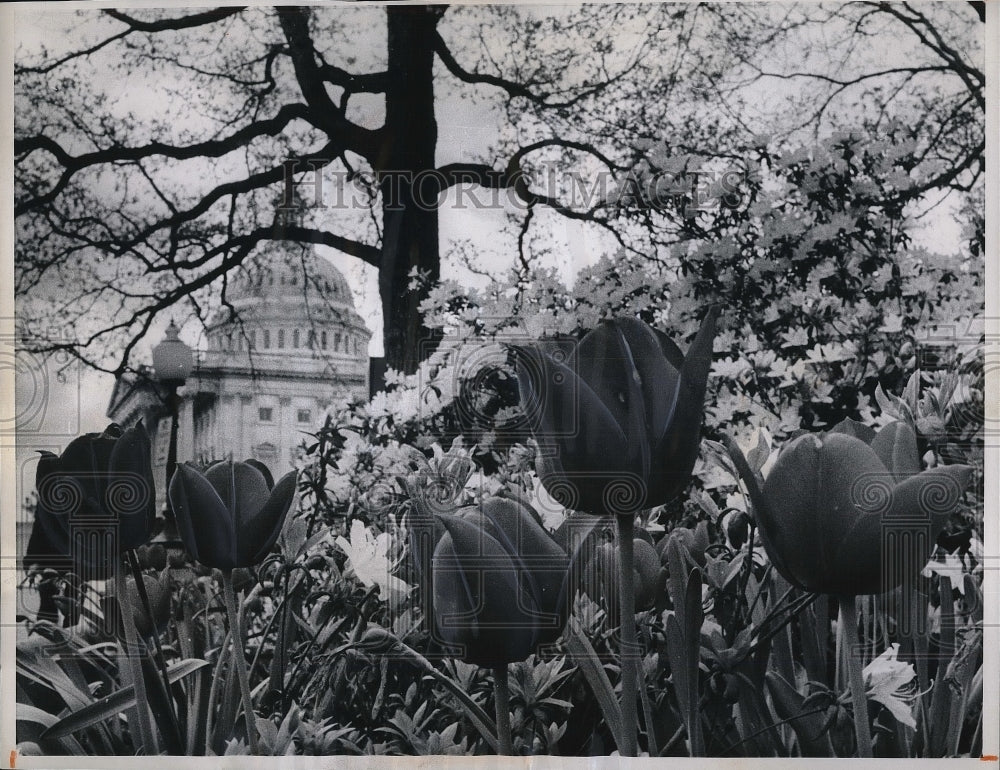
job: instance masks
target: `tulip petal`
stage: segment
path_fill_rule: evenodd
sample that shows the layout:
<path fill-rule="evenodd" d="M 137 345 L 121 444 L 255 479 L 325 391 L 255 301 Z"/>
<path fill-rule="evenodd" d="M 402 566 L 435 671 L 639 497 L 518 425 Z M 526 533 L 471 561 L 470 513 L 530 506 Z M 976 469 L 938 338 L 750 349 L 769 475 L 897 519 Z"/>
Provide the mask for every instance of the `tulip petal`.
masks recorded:
<path fill-rule="evenodd" d="M 648 476 L 650 448 L 645 406 L 638 368 L 624 334 L 617 322 L 602 324 L 583 337 L 574 353 L 570 366 L 589 387 L 611 414 L 625 436 L 625 463 L 630 470 L 644 479 Z M 599 442 L 600 437 L 593 436 L 590 443 Z"/>
<path fill-rule="evenodd" d="M 482 503 L 480 508 L 489 526 L 488 530 L 516 562 L 527 587 L 532 593 L 538 612 L 534 617 L 539 629 L 548 629 L 547 637 L 558 638 L 568 616 L 567 586 L 568 556 L 532 517 L 527 506 L 505 498 L 490 498 Z"/>
<path fill-rule="evenodd" d="M 295 498 L 296 491 L 297 471 L 291 471 L 280 478 L 274 487 L 266 503 L 254 517 L 240 526 L 238 520 L 236 533 L 238 566 L 247 567 L 259 564 L 271 550 L 280 534 L 285 520 Z"/>
<path fill-rule="evenodd" d="M 835 544 L 836 549 L 821 581 L 816 582 L 814 589 L 829 594 L 851 596 L 880 593 L 894 586 L 887 585 L 883 578 L 883 554 L 886 541 L 883 517 L 875 512 L 857 516 L 851 526 Z M 914 569 L 914 575 L 921 568 L 922 564 Z"/>
<path fill-rule="evenodd" d="M 130 486 L 128 493 L 121 496 L 126 499 L 124 510 L 111 512 L 118 514 L 121 549 L 135 548 L 148 542 L 155 520 L 155 501 L 156 497 L 151 464 L 151 449 L 148 435 L 141 421 L 124 432 L 113 447 L 109 460 L 109 479 L 120 478 Z M 109 491 L 109 497 L 115 498 Z"/>
<path fill-rule="evenodd" d="M 69 556 L 69 516 L 80 504 L 76 499 L 82 500 L 83 491 L 74 480 L 63 476 L 60 458 L 51 452 L 41 452 L 36 471 L 36 488 L 38 499 L 35 511 L 35 526 L 39 528 L 40 534 L 37 542 L 40 547 L 46 541 L 55 552 Z"/>
<path fill-rule="evenodd" d="M 234 523 L 231 513 L 211 482 L 188 464 L 184 463 L 177 466 L 169 487 L 169 496 L 180 536 L 193 557 L 207 566 L 225 569 L 235 568 L 236 549 Z"/>
<path fill-rule="evenodd" d="M 463 647 L 477 641 L 479 636 L 476 611 L 480 604 L 480 596 L 473 590 L 458 559 L 451 533 L 447 531 L 436 546 L 432 560 L 432 570 L 431 591 L 434 628 L 433 635 L 446 645 Z M 460 654 L 472 651 L 465 647 Z"/>
<path fill-rule="evenodd" d="M 99 506 L 105 495 L 106 479 L 111 454 L 116 439 L 104 434 L 88 433 L 73 439 L 67 446 L 59 458 L 64 473 L 74 478 L 80 486 L 84 499 L 89 498 Z"/>
<path fill-rule="evenodd" d="M 870 445 L 876 436 L 875 430 L 866 424 L 856 421 L 851 418 L 845 418 L 830 429 L 829 433 L 839 433 L 855 437 L 863 441 Z"/>
<path fill-rule="evenodd" d="M 662 439 L 676 405 L 683 357 L 676 345 L 664 335 L 636 318 L 623 318 L 615 321 L 627 343 L 640 378 L 646 414 L 646 430 L 651 446 L 657 445 Z M 670 355 L 678 364 L 674 364 L 664 352 L 672 347 Z"/>
<path fill-rule="evenodd" d="M 953 464 L 925 470 L 900 482 L 895 486 L 889 519 L 927 522 L 933 531 L 932 540 L 943 529 L 958 506 L 972 477 L 973 469 L 969 465 Z"/>
<path fill-rule="evenodd" d="M 269 494 L 265 478 L 257 469 L 240 462 L 227 461 L 213 466 L 206 471 L 205 476 L 212 484 L 230 512 L 237 527 L 247 522 L 257 514 L 268 499 Z"/>
<path fill-rule="evenodd" d="M 628 441 L 615 416 L 594 390 L 573 368 L 534 348 L 521 348 L 527 358 L 518 360 L 518 374 L 519 390 L 525 382 L 531 390 L 521 392 L 523 402 L 537 404 L 539 408 L 529 418 L 534 417 L 532 431 L 539 439 L 553 438 L 559 443 L 575 445 L 582 441 L 585 445 L 579 448 L 584 452 L 607 449 L 609 440 L 623 453 Z"/>
<path fill-rule="evenodd" d="M 897 421 L 883 427 L 871 441 L 871 445 L 886 467 L 893 475 L 898 482 L 920 472 L 921 466 L 917 445 L 916 435 L 912 427 L 903 422 Z"/>
<path fill-rule="evenodd" d="M 841 538 L 834 562 L 841 566 L 841 573 L 827 592 L 849 595 L 879 593 L 893 589 L 917 576 L 933 552 L 937 535 L 945 526 L 954 512 L 971 478 L 972 468 L 964 465 L 951 465 L 923 471 L 895 485 L 888 511 L 884 515 L 870 514 L 859 516 L 854 524 Z"/>
<path fill-rule="evenodd" d="M 660 437 L 654 452 L 657 463 L 650 476 L 650 504 L 660 504 L 668 501 L 681 492 L 688 482 L 699 452 L 701 427 L 704 413 L 704 402 L 708 376 L 712 362 L 718 308 L 712 305 L 703 320 L 699 331 L 684 360 L 677 388 L 677 396 L 664 424 L 660 429 Z"/>
<path fill-rule="evenodd" d="M 523 408 L 533 433 L 541 445 L 554 443 L 559 452 L 560 464 L 583 474 L 590 472 L 611 473 L 628 470 L 626 454 L 627 439 L 615 417 L 593 390 L 573 369 L 534 348 L 518 348 L 518 385 Z"/>
<path fill-rule="evenodd" d="M 265 480 L 268 490 L 272 490 L 274 488 L 275 484 L 273 477 L 269 468 L 262 462 L 253 458 L 249 458 L 243 462 L 258 470 L 261 473 Z"/>
<path fill-rule="evenodd" d="M 838 548 L 845 537 L 857 524 L 858 517 L 874 517 L 875 524 L 891 500 L 892 478 L 872 448 L 859 439 L 839 433 L 823 435 L 807 434 L 792 441 L 780 454 L 765 483 L 763 492 L 767 509 L 756 513 L 767 552 L 781 573 L 791 582 L 809 590 L 831 593 L 828 581 L 842 570 L 863 569 L 878 558 L 879 541 L 860 542 L 850 557 L 850 567 L 837 562 Z"/>
<path fill-rule="evenodd" d="M 36 489 L 38 497 L 34 512 L 34 519 L 23 562 L 25 569 L 35 566 L 42 568 L 53 568 L 63 571 L 71 571 L 73 566 L 69 556 L 68 515 L 52 513 L 47 506 L 51 501 L 45 499 L 52 493 L 59 490 L 51 490 L 48 484 L 55 482 L 60 468 L 58 456 L 50 452 L 42 451 L 36 471 Z"/>

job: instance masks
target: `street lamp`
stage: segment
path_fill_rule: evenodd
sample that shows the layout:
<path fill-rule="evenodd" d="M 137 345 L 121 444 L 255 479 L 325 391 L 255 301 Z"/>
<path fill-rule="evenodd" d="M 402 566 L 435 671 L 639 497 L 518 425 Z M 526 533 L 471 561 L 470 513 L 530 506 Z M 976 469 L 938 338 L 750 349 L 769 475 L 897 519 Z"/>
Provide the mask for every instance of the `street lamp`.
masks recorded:
<path fill-rule="evenodd" d="M 167 390 L 166 402 L 171 418 L 171 427 L 166 470 L 166 490 L 170 489 L 169 484 L 176 467 L 179 400 L 178 391 L 193 370 L 193 356 L 192 349 L 179 339 L 179 331 L 172 319 L 163 340 L 152 349 L 154 376 Z M 173 526 L 173 518 L 169 503 L 169 494 L 165 498 L 165 508 L 168 526 Z"/>

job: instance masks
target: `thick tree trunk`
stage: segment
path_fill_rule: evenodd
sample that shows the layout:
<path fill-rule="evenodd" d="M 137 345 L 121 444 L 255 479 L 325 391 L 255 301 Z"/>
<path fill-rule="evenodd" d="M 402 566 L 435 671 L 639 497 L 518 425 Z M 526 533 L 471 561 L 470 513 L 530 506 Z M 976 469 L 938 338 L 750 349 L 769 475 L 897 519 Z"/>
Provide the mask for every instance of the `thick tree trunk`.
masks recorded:
<path fill-rule="evenodd" d="M 379 282 L 384 321 L 384 341 L 386 365 L 410 374 L 434 350 L 440 337 L 423 327 L 418 307 L 426 295 L 426 291 L 409 289 L 411 270 L 416 268 L 434 282 L 440 275 L 438 236 L 437 191 L 441 188 L 434 174 L 437 128 L 434 110 L 433 75 L 433 35 L 443 7 L 413 6 L 389 6 L 388 11 L 388 87 L 386 93 L 386 108 L 384 154 L 377 164 L 382 173 L 380 184 L 383 198 L 383 240 Z"/>

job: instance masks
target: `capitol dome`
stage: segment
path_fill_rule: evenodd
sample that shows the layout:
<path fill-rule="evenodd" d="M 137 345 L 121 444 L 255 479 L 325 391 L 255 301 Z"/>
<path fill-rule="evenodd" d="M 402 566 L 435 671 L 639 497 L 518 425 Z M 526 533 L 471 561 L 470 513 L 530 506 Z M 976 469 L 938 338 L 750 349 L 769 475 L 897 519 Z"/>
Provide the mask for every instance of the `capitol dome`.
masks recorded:
<path fill-rule="evenodd" d="M 201 368 L 252 368 L 263 372 L 276 371 L 315 375 L 358 368 L 367 371 L 370 333 L 356 309 L 351 289 L 342 272 L 308 246 L 283 244 L 278 248 L 257 254 L 238 269 L 225 291 L 223 303 L 206 324 L 207 348 L 203 355 Z"/>
<path fill-rule="evenodd" d="M 356 309 L 351 289 L 343 274 L 310 246 L 279 241 L 257 251 L 226 276 L 224 285 L 216 288 L 219 306 L 205 324 L 206 334 L 193 371 L 177 392 L 180 402 L 177 411 L 177 459 L 206 465 L 217 460 L 254 458 L 265 465 L 276 478 L 297 466 L 304 450 L 304 440 L 321 426 L 330 408 L 349 399 L 369 397 L 369 368 L 368 345 L 371 334 Z M 107 415 L 123 425 L 142 419 L 153 433 L 153 463 L 158 475 L 166 472 L 167 444 L 171 435 L 171 421 L 154 381 L 118 378 Z"/>
<path fill-rule="evenodd" d="M 354 310 L 353 296 L 349 285 L 341 272 L 333 264 L 304 247 L 301 254 L 287 253 L 275 255 L 270 259 L 258 258 L 241 269 L 227 298 L 237 307 L 257 304 L 264 299 L 290 301 L 305 300 L 312 294 L 332 305 L 338 305 Z"/>

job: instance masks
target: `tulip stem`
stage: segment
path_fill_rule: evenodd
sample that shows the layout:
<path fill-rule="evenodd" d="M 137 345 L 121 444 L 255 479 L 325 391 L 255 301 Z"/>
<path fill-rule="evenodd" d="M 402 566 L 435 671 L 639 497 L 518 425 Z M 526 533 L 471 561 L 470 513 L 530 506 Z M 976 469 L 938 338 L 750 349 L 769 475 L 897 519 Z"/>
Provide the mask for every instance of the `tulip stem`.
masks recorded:
<path fill-rule="evenodd" d="M 843 633 L 844 650 L 852 698 L 858 758 L 872 758 L 872 738 L 870 729 L 866 695 L 860 658 L 861 648 L 859 643 L 856 598 L 852 596 L 839 596 L 840 623 Z"/>
<path fill-rule="evenodd" d="M 493 668 L 494 681 L 496 721 L 498 733 L 499 755 L 510 756 L 514 754 L 513 750 L 510 717 L 510 698 L 508 680 L 508 668 L 506 664 L 500 664 Z"/>
<path fill-rule="evenodd" d="M 144 678 L 139 657 L 141 653 L 134 616 L 134 610 L 129 599 L 123 562 L 116 571 L 115 577 L 121 617 L 125 635 L 125 654 L 131 675 L 136 700 L 137 728 L 138 736 L 133 735 L 133 741 L 137 736 L 141 739 L 143 751 L 148 755 L 159 754 L 149 710 Z"/>
<path fill-rule="evenodd" d="M 620 560 L 619 588 L 620 596 L 620 631 L 621 709 L 623 725 L 622 745 L 618 747 L 621 756 L 637 757 L 637 638 L 635 620 L 635 591 L 633 571 L 634 557 L 634 520 L 631 515 L 617 516 Z"/>
<path fill-rule="evenodd" d="M 258 755 L 258 744 L 256 727 L 245 652 L 245 635 L 241 626 L 239 612 L 237 607 L 233 582 L 232 570 L 222 570 L 224 597 L 229 617 L 231 632 L 230 636 L 233 653 L 232 657 L 235 665 L 242 698 L 245 722 L 250 750 L 252 755 Z"/>

